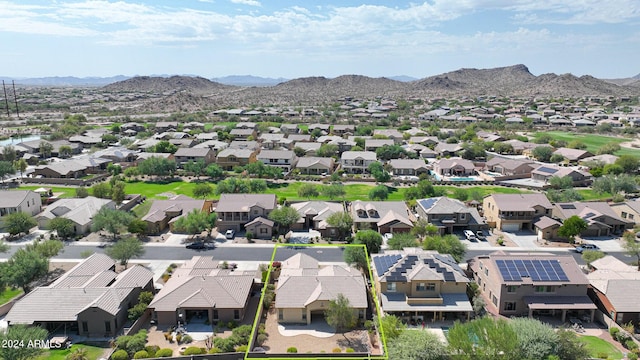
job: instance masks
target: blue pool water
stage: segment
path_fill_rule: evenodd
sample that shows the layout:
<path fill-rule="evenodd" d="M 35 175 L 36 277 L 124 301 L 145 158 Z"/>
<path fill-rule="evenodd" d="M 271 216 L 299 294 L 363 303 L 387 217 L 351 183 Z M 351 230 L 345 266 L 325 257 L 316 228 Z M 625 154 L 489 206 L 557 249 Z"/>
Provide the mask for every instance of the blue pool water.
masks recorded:
<path fill-rule="evenodd" d="M 450 181 L 475 181 L 478 179 L 471 177 L 451 177 L 447 179 Z"/>

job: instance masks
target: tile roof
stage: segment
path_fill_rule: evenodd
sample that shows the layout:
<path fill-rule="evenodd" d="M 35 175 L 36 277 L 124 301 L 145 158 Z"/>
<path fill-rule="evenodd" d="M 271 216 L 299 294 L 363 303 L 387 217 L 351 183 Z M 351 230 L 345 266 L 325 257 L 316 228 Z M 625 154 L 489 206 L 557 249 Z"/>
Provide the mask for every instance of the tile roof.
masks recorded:
<path fill-rule="evenodd" d="M 544 194 L 493 194 L 489 196 L 494 199 L 496 205 L 500 211 L 533 211 L 533 206 L 541 206 L 546 209 L 552 209 L 553 205 Z"/>
<path fill-rule="evenodd" d="M 252 206 L 257 206 L 267 210 L 272 210 L 276 208 L 276 198 L 275 194 L 221 194 L 216 210 L 216 212 L 247 212 Z"/>
<path fill-rule="evenodd" d="M 4 208 L 15 207 L 19 206 L 27 197 L 30 193 L 34 192 L 30 190 L 0 190 L 0 207 Z"/>
<path fill-rule="evenodd" d="M 48 206 L 44 211 L 37 216 L 37 219 L 45 218 L 49 220 L 58 217 L 62 217 L 67 218 L 80 225 L 86 225 L 90 223 L 93 217 L 101 208 L 105 207 L 114 208 L 116 204 L 111 200 L 98 198 L 91 196 L 84 198 L 73 198 L 61 199 Z"/>

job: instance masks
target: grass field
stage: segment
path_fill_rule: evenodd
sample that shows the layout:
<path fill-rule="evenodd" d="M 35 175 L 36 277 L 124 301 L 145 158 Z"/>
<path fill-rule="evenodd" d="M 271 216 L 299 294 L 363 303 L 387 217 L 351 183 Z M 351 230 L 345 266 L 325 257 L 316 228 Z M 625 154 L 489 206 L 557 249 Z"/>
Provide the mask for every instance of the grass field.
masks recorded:
<path fill-rule="evenodd" d="M 631 141 L 631 138 L 623 138 L 592 134 L 583 134 L 570 132 L 552 131 L 551 132 L 537 133 L 533 136 L 537 137 L 543 134 L 549 134 L 553 139 L 565 141 L 568 143 L 574 140 L 578 140 L 586 145 L 588 151 L 595 154 L 599 148 L 606 144 L 613 143 L 619 144 L 625 142 Z M 632 155 L 640 157 L 640 149 L 622 148 L 614 154 L 617 155 Z"/>
<path fill-rule="evenodd" d="M 622 359 L 624 356 L 622 352 L 617 349 L 614 345 L 598 337 L 585 335 L 586 336 L 580 336 L 579 339 L 581 341 L 585 344 L 592 358 L 599 358 L 603 353 L 608 355 L 607 359 Z"/>
<path fill-rule="evenodd" d="M 0 295 L 0 304 L 4 304 L 12 299 L 17 296 L 23 293 L 24 292 L 20 289 L 12 289 L 8 287 Z"/>
<path fill-rule="evenodd" d="M 54 194 L 59 194 L 60 192 L 60 198 L 67 198 L 74 197 L 75 195 L 75 187 L 53 187 L 45 185 L 41 186 L 42 185 L 21 185 L 20 188 L 22 190 L 35 190 L 42 187 L 52 189 L 52 190 Z"/>
<path fill-rule="evenodd" d="M 96 360 L 102 357 L 102 355 L 107 348 L 103 348 L 81 344 L 73 344 L 70 349 L 63 349 L 49 350 L 37 358 L 39 360 L 65 360 L 67 355 L 71 354 L 75 349 L 80 348 L 85 348 L 87 351 L 87 360 Z"/>
<path fill-rule="evenodd" d="M 125 191 L 128 194 L 140 194 L 150 199 L 166 199 L 166 197 L 161 195 L 162 194 L 172 193 L 177 195 L 180 194 L 189 196 L 193 196 L 193 189 L 197 183 L 181 182 L 175 182 L 164 184 L 139 181 L 137 182 L 126 182 Z"/>

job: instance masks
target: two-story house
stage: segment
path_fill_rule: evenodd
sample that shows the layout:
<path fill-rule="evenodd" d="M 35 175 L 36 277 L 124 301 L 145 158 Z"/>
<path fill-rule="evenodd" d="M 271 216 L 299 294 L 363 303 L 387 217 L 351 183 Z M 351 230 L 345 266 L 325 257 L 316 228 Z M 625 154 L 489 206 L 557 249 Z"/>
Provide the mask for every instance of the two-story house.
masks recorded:
<path fill-rule="evenodd" d="M 406 248 L 402 250 L 387 251 L 383 254 L 372 254 L 372 268 L 375 279 L 375 285 L 382 310 L 386 313 L 397 316 L 408 322 L 417 322 L 462 319 L 467 319 L 473 310 L 466 291 L 469 280 L 453 258 L 447 254 L 439 254 L 434 251 L 426 251 L 419 248 Z"/>
<path fill-rule="evenodd" d="M 42 204 L 40 195 L 34 191 L 28 190 L 0 190 L 0 217 L 3 217 L 9 214 L 19 212 L 24 212 L 32 216 L 38 214 L 41 210 Z"/>
<path fill-rule="evenodd" d="M 257 160 L 260 161 L 266 165 L 281 168 L 286 173 L 290 172 L 297 162 L 297 158 L 294 152 L 290 150 L 262 150 L 257 156 Z"/>
<path fill-rule="evenodd" d="M 483 212 L 489 226 L 494 227 L 500 230 L 509 232 L 523 230 L 533 230 L 533 224 L 539 217 L 552 215 L 553 206 L 544 194 L 493 194 L 483 198 Z"/>
<path fill-rule="evenodd" d="M 556 203 L 552 213 L 553 217 L 563 221 L 568 218 L 575 215 L 583 219 L 587 224 L 587 228 L 579 234 L 583 237 L 596 237 L 622 234 L 625 230 L 633 228 L 635 221 L 621 218 L 606 202 L 573 202 L 571 203 Z"/>
<path fill-rule="evenodd" d="M 228 230 L 240 231 L 244 229 L 244 226 L 259 217 L 268 218 L 269 213 L 277 207 L 276 196 L 273 194 L 221 194 L 217 207 L 215 209 L 217 216 L 217 224 L 218 232 L 223 233 Z"/>
<path fill-rule="evenodd" d="M 248 148 L 234 148 L 230 147 L 220 151 L 217 155 L 216 160 L 216 164 L 224 170 L 229 171 L 238 166 L 241 167 L 251 163 L 255 162 L 258 151 L 256 149 Z"/>
<path fill-rule="evenodd" d="M 592 183 L 593 177 L 590 173 L 580 170 L 567 167 L 561 167 L 549 165 L 542 165 L 535 168 L 531 173 L 531 178 L 534 180 L 541 181 L 547 183 L 553 177 L 568 177 L 572 179 L 573 185 L 575 187 L 589 186 Z"/>
<path fill-rule="evenodd" d="M 446 197 L 436 197 L 418 200 L 417 203 L 416 212 L 421 218 L 438 227 L 441 234 L 451 234 L 455 231 L 464 230 L 470 230 L 475 231 L 483 229 L 487 227 L 486 221 L 481 217 L 476 208 L 467 206 L 459 200 Z"/>
<path fill-rule="evenodd" d="M 377 161 L 377 157 L 375 152 L 367 151 L 344 151 L 341 155 L 340 163 L 341 167 L 346 173 L 359 174 L 363 174 L 368 172 L 368 166 L 373 162 Z"/>
<path fill-rule="evenodd" d="M 411 230 L 416 219 L 414 215 L 403 201 L 363 201 L 357 200 L 351 203 L 350 210 L 355 228 L 361 230 L 365 230 L 370 229 L 375 230 L 382 234 L 386 233 L 407 232 Z"/>
<path fill-rule="evenodd" d="M 179 167 L 183 167 L 184 165 L 190 161 L 196 162 L 199 161 L 204 161 L 205 166 L 210 164 L 215 161 L 215 153 L 212 149 L 208 148 L 186 148 L 180 147 L 174 154 L 174 156 L 176 163 Z"/>
<path fill-rule="evenodd" d="M 593 321 L 596 307 L 588 296 L 589 281 L 572 256 L 568 254 L 564 255 L 547 253 L 518 253 L 506 254 L 502 252 L 497 252 L 492 254 L 478 256 L 470 261 L 469 267 L 490 312 L 506 316 L 523 316 L 546 315 L 559 316 L 562 322 L 568 321 L 567 316 L 568 311 L 579 313 Z"/>

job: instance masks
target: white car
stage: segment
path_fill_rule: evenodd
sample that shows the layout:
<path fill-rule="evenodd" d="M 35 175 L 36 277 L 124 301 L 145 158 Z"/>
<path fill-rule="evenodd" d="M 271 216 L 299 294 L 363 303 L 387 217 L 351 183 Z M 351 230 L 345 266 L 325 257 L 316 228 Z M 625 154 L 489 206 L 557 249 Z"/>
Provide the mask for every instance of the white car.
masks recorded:
<path fill-rule="evenodd" d="M 225 232 L 225 238 L 228 239 L 233 239 L 235 235 L 235 231 L 231 229 L 230 229 Z"/>

